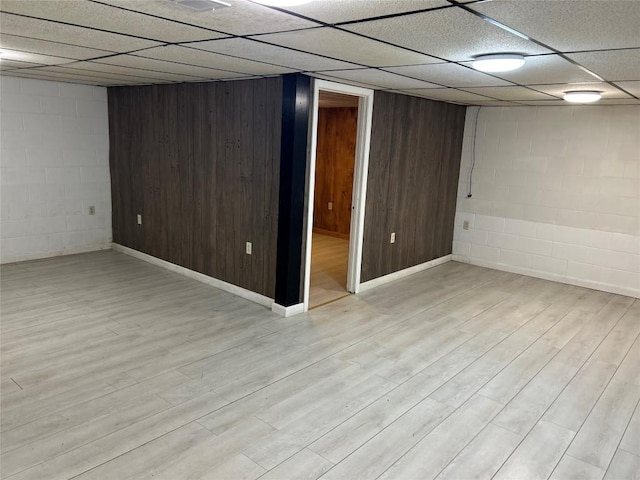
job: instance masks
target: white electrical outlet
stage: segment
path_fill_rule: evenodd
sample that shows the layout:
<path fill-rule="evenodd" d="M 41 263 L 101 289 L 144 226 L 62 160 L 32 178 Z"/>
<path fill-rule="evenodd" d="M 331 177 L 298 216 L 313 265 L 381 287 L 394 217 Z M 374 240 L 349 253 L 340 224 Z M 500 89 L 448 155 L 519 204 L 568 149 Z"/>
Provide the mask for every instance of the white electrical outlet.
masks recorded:
<path fill-rule="evenodd" d="M 142 225 L 142 216 L 141 214 L 137 214 L 137 223 L 138 225 Z"/>
<path fill-rule="evenodd" d="M 328 202 L 328 210 L 330 210 L 330 212 L 333 208 L 333 204 L 332 202 Z"/>
<path fill-rule="evenodd" d="M 246 254 L 251 255 L 252 253 L 252 243 L 250 242 L 246 242 Z"/>
<path fill-rule="evenodd" d="M 89 215 L 95 215 L 95 206 L 89 206 Z"/>
<path fill-rule="evenodd" d="M 396 237 L 396 236 L 395 232 L 392 232 L 390 238 L 390 242 L 391 244 L 395 243 Z"/>
<path fill-rule="evenodd" d="M 469 230 L 469 222 L 470 221 L 467 220 L 463 221 L 463 230 Z"/>

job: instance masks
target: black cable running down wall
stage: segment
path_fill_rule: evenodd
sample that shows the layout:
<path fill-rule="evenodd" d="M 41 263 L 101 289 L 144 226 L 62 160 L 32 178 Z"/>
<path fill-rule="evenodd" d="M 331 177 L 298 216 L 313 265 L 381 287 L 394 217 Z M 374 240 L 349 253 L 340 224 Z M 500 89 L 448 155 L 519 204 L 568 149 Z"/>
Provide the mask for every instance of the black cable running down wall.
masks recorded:
<path fill-rule="evenodd" d="M 476 111 L 474 122 L 472 141 L 470 156 L 471 154 L 471 167 L 469 171 L 468 178 L 468 187 L 467 198 L 472 198 L 472 177 L 475 166 L 476 160 L 476 143 L 477 133 L 478 119 L 480 111 L 482 107 L 480 105 Z"/>

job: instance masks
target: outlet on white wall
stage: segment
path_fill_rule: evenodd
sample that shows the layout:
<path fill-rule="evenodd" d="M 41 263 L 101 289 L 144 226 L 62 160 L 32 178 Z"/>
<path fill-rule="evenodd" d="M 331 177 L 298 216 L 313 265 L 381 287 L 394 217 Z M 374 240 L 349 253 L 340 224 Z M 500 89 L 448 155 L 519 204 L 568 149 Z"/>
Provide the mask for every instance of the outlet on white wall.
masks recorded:
<path fill-rule="evenodd" d="M 396 236 L 395 232 L 392 232 L 390 236 L 390 242 L 391 244 L 395 243 L 396 237 Z"/>
<path fill-rule="evenodd" d="M 89 215 L 95 215 L 95 206 L 89 206 Z"/>
<path fill-rule="evenodd" d="M 252 243 L 250 242 L 246 242 L 246 254 L 251 255 L 252 253 Z"/>
<path fill-rule="evenodd" d="M 469 230 L 469 222 L 470 221 L 467 220 L 463 221 L 463 230 Z"/>
<path fill-rule="evenodd" d="M 138 225 L 142 225 L 142 216 L 141 214 L 137 214 L 137 223 Z"/>

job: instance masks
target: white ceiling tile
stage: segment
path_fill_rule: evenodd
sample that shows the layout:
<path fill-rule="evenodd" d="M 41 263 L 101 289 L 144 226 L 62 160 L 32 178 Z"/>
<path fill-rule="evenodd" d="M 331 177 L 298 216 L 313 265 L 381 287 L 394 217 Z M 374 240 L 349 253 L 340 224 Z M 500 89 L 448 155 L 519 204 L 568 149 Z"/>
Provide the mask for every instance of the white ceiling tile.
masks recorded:
<path fill-rule="evenodd" d="M 343 78 L 341 79 L 331 76 L 331 72 L 326 73 L 322 73 L 312 72 L 309 76 L 316 78 L 342 84 L 346 84 L 365 88 L 372 89 L 372 85 Z"/>
<path fill-rule="evenodd" d="M 598 102 L 598 104 L 603 105 L 636 105 L 640 106 L 640 100 L 631 98 L 627 98 L 629 99 L 602 99 L 602 100 Z"/>
<path fill-rule="evenodd" d="M 640 49 L 631 49 L 625 50 L 593 52 L 570 54 L 566 55 L 605 79 L 611 81 L 640 80 Z M 640 33 L 637 34 L 640 38 Z"/>
<path fill-rule="evenodd" d="M 314 29 L 259 36 L 258 39 L 270 43 L 330 57 L 337 59 L 374 67 L 436 62 L 437 60 L 428 56 L 409 51 L 328 27 Z"/>
<path fill-rule="evenodd" d="M 429 88 L 437 88 L 438 86 L 426 82 L 405 77 L 391 73 L 375 69 L 359 69 L 355 70 L 332 71 L 327 73 L 335 78 L 355 81 L 377 87 L 396 89 Z"/>
<path fill-rule="evenodd" d="M 476 106 L 502 106 L 507 107 L 518 106 L 522 106 L 522 104 L 506 101 L 497 100 L 493 101 L 489 100 L 490 101 L 473 101 L 473 105 Z"/>
<path fill-rule="evenodd" d="M 160 43 L 116 34 L 97 31 L 87 28 L 79 27 L 53 22 L 18 16 L 4 13 L 0 13 L 0 32 L 7 34 L 27 36 L 32 38 L 70 44 L 89 48 L 104 49 L 116 52 L 123 52 L 156 46 Z"/>
<path fill-rule="evenodd" d="M 26 68 L 38 66 L 42 66 L 42 64 L 26 62 L 10 60 L 7 59 L 0 61 L 0 70 L 9 70 Z"/>
<path fill-rule="evenodd" d="M 317 71 L 356 68 L 355 64 L 327 58 L 320 56 L 296 51 L 281 47 L 260 42 L 258 36 L 258 41 L 242 38 L 225 39 L 208 42 L 193 43 L 188 45 L 193 48 L 265 62 L 282 65 L 301 71 Z"/>
<path fill-rule="evenodd" d="M 588 108 L 593 106 L 612 105 L 640 105 L 640 101 L 635 99 L 630 98 L 628 99 L 603 99 L 593 104 L 584 104 L 580 106 L 582 107 Z M 573 103 L 569 103 L 563 100 L 541 101 L 543 100 L 531 100 L 529 101 L 517 102 L 525 105 L 540 106 L 576 106 L 577 104 Z"/>
<path fill-rule="evenodd" d="M 539 84 L 590 82 L 597 79 L 570 62 L 557 55 L 545 55 L 541 56 L 527 57 L 525 65 L 519 69 L 510 72 L 496 73 L 495 75 L 515 83 L 523 85 Z M 470 67 L 471 62 L 467 63 Z"/>
<path fill-rule="evenodd" d="M 74 0 L 2 0 L 2 7 L 3 11 L 82 26 L 140 37 L 163 42 L 181 42 L 208 39 L 220 38 L 226 35 L 198 27 L 193 27 L 167 20 L 98 3 Z"/>
<path fill-rule="evenodd" d="M 156 78 L 149 75 L 145 76 L 120 74 L 85 68 L 86 63 L 79 64 L 82 68 L 74 68 L 76 64 L 72 66 L 60 66 L 40 68 L 36 70 L 52 74 L 61 75 L 68 78 L 72 78 L 83 77 L 116 84 L 139 84 L 162 83 L 175 81 L 177 77 L 163 78 Z"/>
<path fill-rule="evenodd" d="M 608 49 L 630 47 L 640 47 L 640 2 L 633 0 L 616 1 L 612 0 L 568 1 L 528 0 L 524 1 L 501 0 L 472 4 L 472 8 L 562 52 L 597 49 Z"/>
<path fill-rule="evenodd" d="M 616 84 L 633 95 L 637 96 L 635 97 L 640 97 L 640 81 L 625 81 L 621 82 L 616 82 Z"/>
<path fill-rule="evenodd" d="M 604 82 L 587 82 L 585 83 L 573 83 L 563 84 L 541 85 L 529 85 L 532 89 L 562 98 L 562 97 L 566 91 L 575 90 L 593 90 L 601 92 L 604 98 L 629 98 L 629 96 L 620 90 Z"/>
<path fill-rule="evenodd" d="M 491 99 L 480 95 L 450 88 L 440 88 L 438 89 L 405 89 L 406 92 L 416 95 L 436 100 L 448 101 L 464 103 L 472 103 L 475 101 L 487 101 Z"/>
<path fill-rule="evenodd" d="M 247 35 L 291 30 L 314 27 L 317 23 L 299 18 L 246 0 L 224 0 L 232 6 L 210 12 L 194 12 L 168 0 L 100 0 L 105 3 L 178 21 L 190 25 L 195 25 L 234 35 Z"/>
<path fill-rule="evenodd" d="M 53 72 L 43 71 L 40 69 L 29 69 L 27 70 L 16 70 L 8 73 L 8 75 L 26 78 L 31 78 L 55 81 L 63 82 L 78 83 L 97 85 L 122 85 L 126 82 L 117 80 L 92 77 L 71 75 L 67 75 Z"/>
<path fill-rule="evenodd" d="M 543 93 L 519 86 L 508 86 L 504 87 L 494 87 L 464 88 L 465 91 L 490 97 L 501 100 L 542 100 L 546 99 L 550 100 L 554 98 L 544 93 Z"/>
<path fill-rule="evenodd" d="M 114 66 L 134 68 L 148 71 L 147 76 L 153 76 L 157 72 L 167 73 L 184 76 L 192 77 L 193 80 L 205 78 L 230 78 L 240 76 L 239 73 L 218 70 L 214 69 L 157 60 L 129 55 L 118 55 L 120 56 L 111 57 L 97 61 L 95 63 Z"/>
<path fill-rule="evenodd" d="M 47 55 L 63 57 L 80 60 L 88 59 L 111 54 L 112 52 L 105 50 L 85 48 L 72 45 L 41 40 L 14 35 L 0 34 L 0 48 Z"/>
<path fill-rule="evenodd" d="M 345 25 L 345 29 L 363 34 L 422 52 L 422 53 L 454 61 L 470 60 L 477 55 L 500 52 L 517 52 L 527 55 L 546 53 L 550 51 L 523 39 L 491 24 L 466 11 L 457 9 L 445 9 L 405 16 L 350 25 Z"/>
<path fill-rule="evenodd" d="M 2 61 L 10 60 L 50 65 L 63 64 L 72 62 L 75 60 L 66 58 L 52 56 L 13 50 L 2 47 Z"/>
<path fill-rule="evenodd" d="M 289 73 L 296 70 L 260 62 L 180 46 L 167 46 L 145 50 L 136 53 L 134 58 L 142 57 L 156 59 L 157 65 L 154 69 L 162 69 L 171 68 L 175 70 L 161 70 L 165 71 L 176 71 L 176 67 L 181 73 L 204 76 L 205 70 L 217 69 L 237 73 L 230 75 L 220 72 L 219 76 L 215 76 L 216 70 L 212 70 L 211 74 L 206 78 L 221 78 L 234 76 L 238 74 L 269 75 Z"/>
<path fill-rule="evenodd" d="M 441 64 L 418 65 L 399 67 L 386 68 L 386 70 L 424 80 L 430 82 L 451 87 L 469 87 L 492 86 L 501 86 L 512 85 L 508 82 L 488 75 L 453 63 L 439 63 Z"/>
<path fill-rule="evenodd" d="M 337 23 L 400 13 L 448 6 L 452 5 L 445 0 L 395 0 L 391 1 L 369 0 L 354 0 L 350 1 L 338 0 L 323 0 L 286 8 L 287 11 L 291 11 L 327 23 Z"/>
<path fill-rule="evenodd" d="M 126 76 L 136 77 L 146 79 L 153 79 L 180 82 L 197 81 L 201 81 L 202 77 L 155 71 L 109 64 L 92 62 L 79 62 L 65 68 L 75 71 L 80 74 L 79 71 L 85 70 L 98 73 L 107 73 Z"/>

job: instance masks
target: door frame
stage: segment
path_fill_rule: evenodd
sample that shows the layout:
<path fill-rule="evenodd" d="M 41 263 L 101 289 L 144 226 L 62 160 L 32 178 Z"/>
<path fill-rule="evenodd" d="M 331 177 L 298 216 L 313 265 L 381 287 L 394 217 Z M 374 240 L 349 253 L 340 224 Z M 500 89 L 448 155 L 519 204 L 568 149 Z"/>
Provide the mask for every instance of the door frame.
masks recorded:
<path fill-rule="evenodd" d="M 349 249 L 347 281 L 347 292 L 358 293 L 360 288 L 366 195 L 374 96 L 374 90 L 318 79 L 313 79 L 313 98 L 311 114 L 311 137 L 307 186 L 306 241 L 305 257 L 303 306 L 304 311 L 308 311 L 309 301 L 314 204 L 319 102 L 319 91 L 325 91 L 350 95 L 359 97 L 357 125 L 353 191 L 349 243 Z"/>

